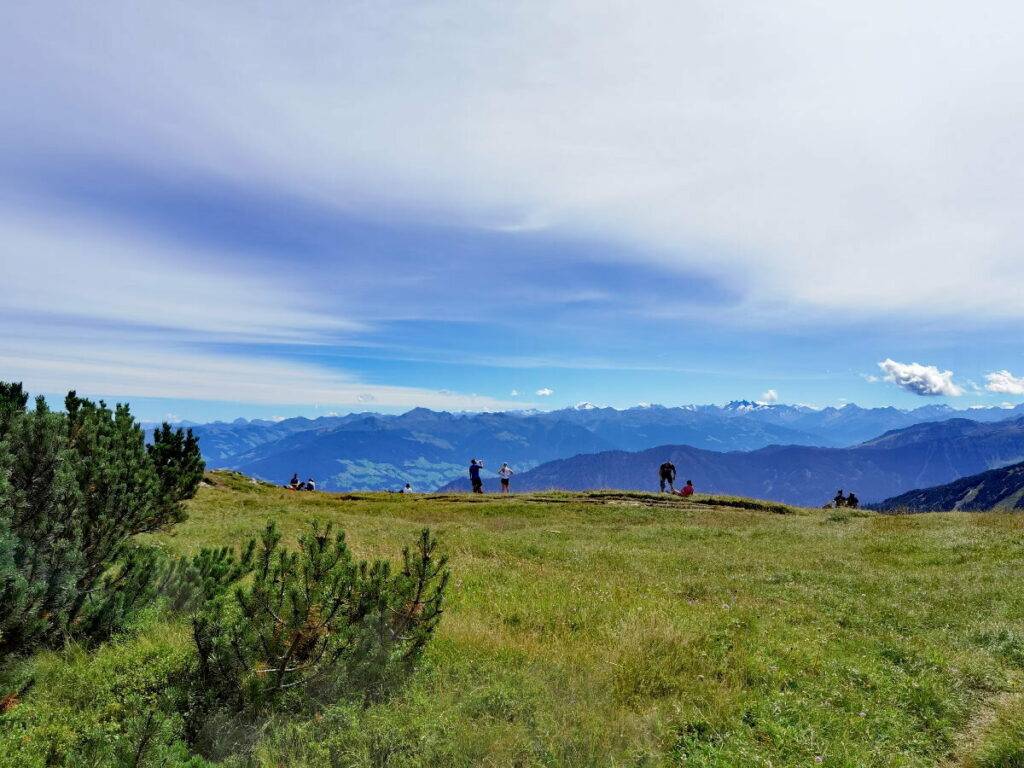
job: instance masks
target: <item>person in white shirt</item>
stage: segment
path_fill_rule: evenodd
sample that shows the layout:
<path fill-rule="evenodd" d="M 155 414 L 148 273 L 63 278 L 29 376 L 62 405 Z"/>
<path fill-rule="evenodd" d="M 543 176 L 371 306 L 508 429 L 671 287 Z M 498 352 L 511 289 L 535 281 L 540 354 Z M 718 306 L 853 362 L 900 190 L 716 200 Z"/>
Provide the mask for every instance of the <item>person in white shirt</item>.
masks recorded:
<path fill-rule="evenodd" d="M 400 493 L 408 494 L 413 493 L 413 489 L 410 483 L 408 483 L 401 489 Z"/>
<path fill-rule="evenodd" d="M 499 470 L 498 473 L 500 477 L 501 489 L 501 493 L 510 493 L 510 479 L 514 472 L 509 467 L 506 461 Z"/>

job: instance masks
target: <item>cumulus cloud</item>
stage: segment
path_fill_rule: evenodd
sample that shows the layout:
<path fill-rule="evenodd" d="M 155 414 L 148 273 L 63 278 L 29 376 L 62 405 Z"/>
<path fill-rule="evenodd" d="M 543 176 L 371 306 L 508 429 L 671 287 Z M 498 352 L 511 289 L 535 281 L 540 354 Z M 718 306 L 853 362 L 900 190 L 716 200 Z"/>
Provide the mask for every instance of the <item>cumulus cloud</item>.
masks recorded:
<path fill-rule="evenodd" d="M 775 404 L 779 402 L 779 396 L 776 390 L 772 389 L 769 389 L 760 396 L 760 402 L 767 404 Z"/>
<path fill-rule="evenodd" d="M 1007 370 L 1001 370 L 984 375 L 987 383 L 985 388 L 992 392 L 1014 395 L 1024 395 L 1024 377 L 1015 377 Z"/>
<path fill-rule="evenodd" d="M 510 396 L 515 397 L 519 396 L 520 394 L 518 390 L 514 389 L 510 391 Z"/>
<path fill-rule="evenodd" d="M 554 391 L 549 388 L 544 388 L 537 390 L 535 394 L 539 396 L 548 396 L 552 395 Z"/>
<path fill-rule="evenodd" d="M 953 371 L 941 371 L 935 366 L 916 363 L 901 363 L 887 358 L 885 361 L 878 363 L 878 367 L 886 374 L 883 380 L 895 384 L 905 391 L 922 396 L 962 396 L 965 390 L 953 381 Z"/>

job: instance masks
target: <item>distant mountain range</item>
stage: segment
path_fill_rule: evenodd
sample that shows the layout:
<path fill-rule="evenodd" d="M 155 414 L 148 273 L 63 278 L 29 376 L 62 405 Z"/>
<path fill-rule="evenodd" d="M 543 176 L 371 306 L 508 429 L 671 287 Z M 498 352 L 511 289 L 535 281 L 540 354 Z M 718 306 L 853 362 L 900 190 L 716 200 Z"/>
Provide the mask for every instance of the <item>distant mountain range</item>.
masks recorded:
<path fill-rule="evenodd" d="M 409 481 L 417 491 L 432 490 L 463 474 L 471 458 L 498 457 L 524 469 L 555 458 L 582 452 L 598 452 L 612 447 L 607 442 L 580 426 L 537 417 L 523 417 L 500 413 L 463 417 L 417 409 L 396 418 L 365 417 L 328 428 L 302 431 L 259 446 L 231 459 L 227 466 L 271 482 L 284 483 L 294 472 L 317 479 L 320 488 L 335 490 L 396 490 Z"/>
<path fill-rule="evenodd" d="M 657 468 L 666 459 L 677 465 L 680 482 L 692 478 L 699 492 L 736 494 L 806 506 L 818 506 L 832 499 L 837 489 L 854 490 L 863 502 L 879 501 L 912 489 L 948 482 L 992 468 L 1024 460 L 1024 417 L 987 424 L 965 419 L 920 424 L 891 432 L 853 447 L 770 446 L 753 451 L 714 452 L 683 445 L 665 445 L 639 452 L 611 451 L 553 461 L 516 476 L 513 490 L 545 490 L 555 488 L 579 490 L 607 488 L 649 490 L 658 488 Z M 467 483 L 461 479 L 440 490 L 466 490 Z"/>
<path fill-rule="evenodd" d="M 851 404 L 842 408 L 814 409 L 810 407 L 737 401 L 724 406 L 644 406 L 619 410 L 582 403 L 575 407 L 548 412 L 450 413 L 418 408 L 401 415 L 362 413 L 333 417 L 217 422 L 192 426 L 209 467 L 239 470 L 271 482 L 284 483 L 293 473 L 316 478 L 321 488 L 332 490 L 364 490 L 397 489 L 409 481 L 420 491 L 435 490 L 464 475 L 469 458 L 485 458 L 489 471 L 508 461 L 520 472 L 549 461 L 611 450 L 640 451 L 662 444 L 685 445 L 708 451 L 751 451 L 771 445 L 839 447 L 859 442 L 893 429 L 965 415 L 976 421 L 993 422 L 1024 414 L 1024 406 L 960 411 L 944 406 L 928 406 L 908 411 L 890 408 L 863 409 Z"/>
<path fill-rule="evenodd" d="M 1024 462 L 962 478 L 941 486 L 914 490 L 888 499 L 871 507 L 879 511 L 906 511 L 910 512 L 953 511 L 1024 510 Z"/>

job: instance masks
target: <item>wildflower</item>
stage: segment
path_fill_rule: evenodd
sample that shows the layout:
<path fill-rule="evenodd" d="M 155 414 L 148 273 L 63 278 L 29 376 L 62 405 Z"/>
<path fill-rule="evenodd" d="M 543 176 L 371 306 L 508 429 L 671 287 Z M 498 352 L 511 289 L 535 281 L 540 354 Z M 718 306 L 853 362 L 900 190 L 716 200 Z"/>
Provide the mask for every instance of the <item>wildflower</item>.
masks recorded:
<path fill-rule="evenodd" d="M 818 763 L 822 763 L 823 761 L 823 757 L 819 756 L 815 756 L 814 758 L 814 762 Z"/>
<path fill-rule="evenodd" d="M 866 717 L 866 714 L 868 714 L 864 711 L 859 712 L 859 714 L 860 717 Z"/>

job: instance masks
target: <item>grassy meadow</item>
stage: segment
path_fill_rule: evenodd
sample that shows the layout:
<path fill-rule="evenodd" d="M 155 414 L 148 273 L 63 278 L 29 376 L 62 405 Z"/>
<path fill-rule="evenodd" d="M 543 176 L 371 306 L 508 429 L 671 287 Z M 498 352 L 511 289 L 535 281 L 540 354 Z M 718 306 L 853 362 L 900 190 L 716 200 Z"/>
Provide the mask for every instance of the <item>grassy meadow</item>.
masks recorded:
<path fill-rule="evenodd" d="M 738 499 L 609 492 L 496 496 L 294 493 L 220 473 L 190 504 L 190 520 L 156 540 L 177 553 L 246 540 L 273 518 L 290 541 L 311 519 L 334 520 L 359 556 L 395 558 L 424 525 L 438 534 L 452 571 L 446 615 L 419 671 L 394 699 L 368 707 L 329 701 L 315 717 L 269 716 L 247 755 L 224 756 L 220 765 L 277 768 L 308 766 L 939 766 L 1024 767 L 1024 589 L 1024 517 L 1005 514 L 942 514 L 890 517 L 845 510 L 802 510 Z M 146 715 L 191 652 L 188 623 L 166 619 L 155 610 L 132 632 L 90 653 L 74 647 L 37 655 L 0 671 L 0 692 L 32 676 L 36 684 L 0 720 L 0 767 L 132 765 L 140 734 L 159 730 Z M 208 765 L 178 743 L 135 761 L 139 765 Z M 177 727 L 173 719 L 158 724 L 170 734 Z"/>

